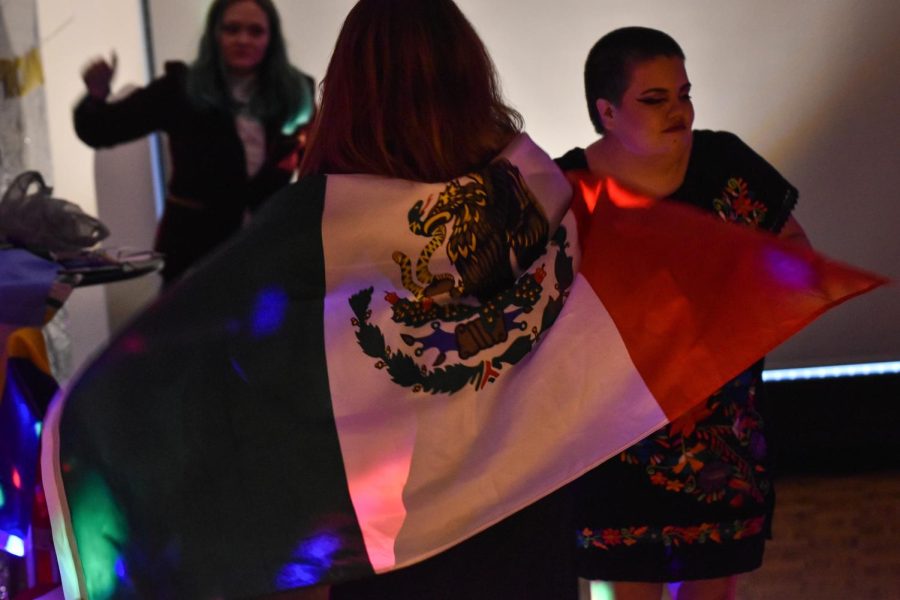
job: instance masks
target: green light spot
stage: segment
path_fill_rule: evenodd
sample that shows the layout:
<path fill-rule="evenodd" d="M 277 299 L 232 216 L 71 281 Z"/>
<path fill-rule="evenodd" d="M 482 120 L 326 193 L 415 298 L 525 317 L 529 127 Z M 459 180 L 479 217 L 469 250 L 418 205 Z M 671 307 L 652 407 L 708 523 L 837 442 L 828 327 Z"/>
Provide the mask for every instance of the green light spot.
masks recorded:
<path fill-rule="evenodd" d="M 4 508 L 6 501 L 5 496 L 2 485 L 0 485 L 0 508 Z"/>
<path fill-rule="evenodd" d="M 299 110 L 296 114 L 285 123 L 282 128 L 282 134 L 287 135 L 292 135 L 299 127 L 308 123 L 312 116 L 312 105 L 309 106 L 305 106 Z"/>
<path fill-rule="evenodd" d="M 71 496 L 70 505 L 75 536 L 84 575 L 88 590 L 88 596 L 92 599 L 105 600 L 116 596 L 119 581 L 116 574 L 116 565 L 120 557 L 119 548 L 123 547 L 127 537 L 127 533 L 123 516 L 116 502 L 104 480 L 96 474 L 89 474 L 79 481 L 75 493 Z"/>
<path fill-rule="evenodd" d="M 590 587 L 590 596 L 591 600 L 615 600 L 615 595 L 612 587 L 609 583 L 602 581 L 592 581 Z"/>

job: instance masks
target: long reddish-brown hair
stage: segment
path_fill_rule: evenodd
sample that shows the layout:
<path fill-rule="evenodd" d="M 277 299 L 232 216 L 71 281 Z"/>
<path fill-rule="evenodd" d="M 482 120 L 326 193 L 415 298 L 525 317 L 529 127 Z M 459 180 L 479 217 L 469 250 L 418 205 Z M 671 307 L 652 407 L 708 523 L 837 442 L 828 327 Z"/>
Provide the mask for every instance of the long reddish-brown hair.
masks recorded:
<path fill-rule="evenodd" d="M 300 170 L 301 175 L 316 173 L 367 173 L 427 182 L 445 181 L 485 165 L 522 127 L 521 115 L 503 103 L 493 63 L 477 33 L 452 0 L 359 0 L 345 20 L 324 80 L 321 104 Z"/>

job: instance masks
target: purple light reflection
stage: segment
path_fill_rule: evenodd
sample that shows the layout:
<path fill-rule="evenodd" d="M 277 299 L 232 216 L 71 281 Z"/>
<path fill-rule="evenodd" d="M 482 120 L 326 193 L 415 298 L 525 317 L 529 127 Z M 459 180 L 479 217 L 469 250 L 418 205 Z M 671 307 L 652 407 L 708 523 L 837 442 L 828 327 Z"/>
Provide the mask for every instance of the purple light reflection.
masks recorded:
<path fill-rule="evenodd" d="M 766 268 L 784 284 L 794 288 L 803 288 L 811 286 L 815 280 L 815 270 L 813 265 L 802 257 L 774 248 L 766 248 L 764 256 L 764 263 Z"/>

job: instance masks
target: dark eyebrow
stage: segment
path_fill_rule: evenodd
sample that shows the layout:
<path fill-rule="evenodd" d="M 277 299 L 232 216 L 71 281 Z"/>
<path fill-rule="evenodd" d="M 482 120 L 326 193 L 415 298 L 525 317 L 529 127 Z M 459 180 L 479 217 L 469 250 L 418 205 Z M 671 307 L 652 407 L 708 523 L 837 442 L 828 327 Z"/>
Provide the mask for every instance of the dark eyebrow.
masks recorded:
<path fill-rule="evenodd" d="M 666 88 L 648 88 L 637 95 L 639 96 L 643 96 L 647 94 L 666 94 L 670 91 Z M 683 92 L 691 89 L 692 85 L 689 81 L 688 83 L 682 85 L 679 91 Z"/>
<path fill-rule="evenodd" d="M 642 96 L 646 94 L 661 93 L 663 94 L 668 93 L 668 89 L 664 88 L 648 88 L 640 93 L 639 96 Z"/>

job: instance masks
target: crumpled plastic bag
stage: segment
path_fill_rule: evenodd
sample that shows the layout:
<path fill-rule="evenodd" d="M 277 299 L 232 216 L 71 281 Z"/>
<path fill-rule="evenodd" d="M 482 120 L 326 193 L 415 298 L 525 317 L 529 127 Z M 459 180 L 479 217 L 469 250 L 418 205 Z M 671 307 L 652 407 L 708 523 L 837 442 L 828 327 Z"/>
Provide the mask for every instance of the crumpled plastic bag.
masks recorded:
<path fill-rule="evenodd" d="M 75 203 L 52 197 L 52 188 L 46 185 L 40 173 L 28 170 L 15 178 L 0 200 L 0 239 L 25 247 L 53 252 L 69 252 L 91 247 L 109 236 L 109 230 L 101 221 L 84 213 Z M 29 191 L 36 184 L 36 191 Z"/>

